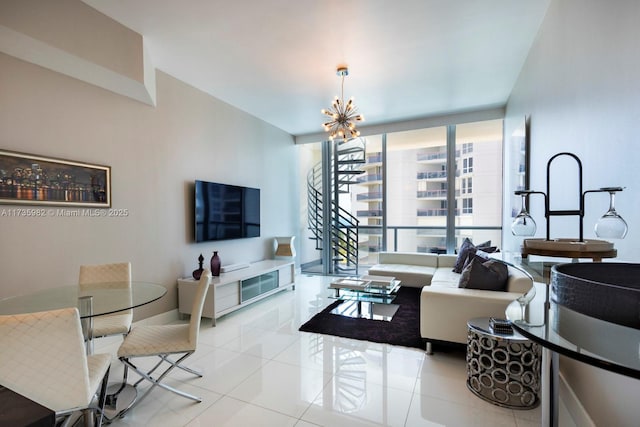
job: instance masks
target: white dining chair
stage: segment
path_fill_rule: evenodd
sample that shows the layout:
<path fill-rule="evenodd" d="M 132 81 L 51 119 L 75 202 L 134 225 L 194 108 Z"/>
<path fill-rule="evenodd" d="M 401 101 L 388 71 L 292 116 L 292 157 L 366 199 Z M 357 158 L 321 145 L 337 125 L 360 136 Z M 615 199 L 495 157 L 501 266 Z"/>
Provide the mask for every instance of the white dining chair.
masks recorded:
<path fill-rule="evenodd" d="M 118 357 L 125 365 L 125 370 L 129 368 L 142 377 L 134 384 L 135 388 L 144 380 L 150 381 L 151 386 L 136 398 L 132 405 L 118 415 L 122 416 L 127 411 L 139 404 L 156 386 L 197 402 L 202 402 L 200 398 L 163 383 L 163 379 L 176 367 L 199 377 L 203 374 L 181 364 L 184 360 L 196 351 L 203 307 L 205 299 L 211 279 L 211 272 L 207 268 L 201 275 L 194 300 L 189 324 L 155 325 L 144 325 L 134 326 L 131 331 L 125 338 L 118 351 Z M 143 357 L 160 357 L 159 361 L 148 371 L 137 367 L 131 359 Z M 169 365 L 157 376 L 152 375 L 164 363 Z"/>
<path fill-rule="evenodd" d="M 35 313 L 0 316 L 0 384 L 56 412 L 57 425 L 65 425 L 76 420 L 71 414 L 83 411 L 85 417 L 93 417 L 95 425 L 101 426 L 111 359 L 111 354 L 86 355 L 79 314 L 77 307 L 62 309 Z"/>
<path fill-rule="evenodd" d="M 128 262 L 124 263 L 116 263 L 92 265 L 81 265 L 79 275 L 79 287 L 81 292 L 86 293 L 92 290 L 109 289 L 131 289 L 131 264 Z M 131 327 L 133 315 L 133 310 L 126 310 L 106 315 L 96 316 L 91 320 L 93 324 L 88 339 L 117 335 L 126 335 L 129 331 Z"/>

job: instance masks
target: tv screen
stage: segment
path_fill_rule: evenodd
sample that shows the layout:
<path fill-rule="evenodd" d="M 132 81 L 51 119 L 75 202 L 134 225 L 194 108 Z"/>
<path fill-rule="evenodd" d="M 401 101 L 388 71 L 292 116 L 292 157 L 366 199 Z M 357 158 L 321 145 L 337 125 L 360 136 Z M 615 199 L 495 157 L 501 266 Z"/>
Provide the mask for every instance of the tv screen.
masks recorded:
<path fill-rule="evenodd" d="M 256 237 L 260 237 L 260 189 L 216 183 L 201 181 L 195 181 L 195 193 L 194 197 L 195 207 L 195 240 L 198 242 Z"/>

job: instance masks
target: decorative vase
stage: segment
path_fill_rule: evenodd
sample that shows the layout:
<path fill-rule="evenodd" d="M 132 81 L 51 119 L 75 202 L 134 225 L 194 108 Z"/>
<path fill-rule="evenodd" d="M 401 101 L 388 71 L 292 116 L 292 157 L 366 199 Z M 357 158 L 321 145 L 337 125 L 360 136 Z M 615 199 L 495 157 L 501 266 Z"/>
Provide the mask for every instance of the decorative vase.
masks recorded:
<path fill-rule="evenodd" d="M 218 276 L 220 275 L 221 263 L 220 258 L 217 251 L 214 251 L 210 262 L 211 272 L 212 276 Z"/>
<path fill-rule="evenodd" d="M 199 266 L 199 268 L 193 271 L 192 274 L 192 275 L 195 280 L 199 280 L 204 270 L 203 268 L 203 264 L 204 258 L 202 254 L 200 254 L 198 258 Z"/>

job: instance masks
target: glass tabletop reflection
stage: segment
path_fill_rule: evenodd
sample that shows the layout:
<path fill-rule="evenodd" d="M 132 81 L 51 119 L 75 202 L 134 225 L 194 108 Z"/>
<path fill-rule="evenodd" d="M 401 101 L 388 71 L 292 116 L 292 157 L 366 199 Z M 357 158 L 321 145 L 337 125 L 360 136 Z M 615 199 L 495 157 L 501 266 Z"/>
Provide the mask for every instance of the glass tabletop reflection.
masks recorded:
<path fill-rule="evenodd" d="M 91 314 L 81 312 L 81 318 L 104 315 L 139 307 L 162 298 L 168 290 L 163 286 L 155 283 L 132 281 L 131 288 L 118 288 L 117 283 L 92 284 L 92 286 L 105 288 L 81 291 L 78 285 L 73 285 L 47 289 L 42 290 L 29 294 L 0 299 L 0 315 L 6 315 L 30 313 L 52 310 L 70 307 L 78 307 L 79 298 L 91 296 L 93 308 Z"/>
<path fill-rule="evenodd" d="M 513 322 L 515 328 L 519 333 L 553 351 L 591 365 L 620 374 L 640 379 L 640 330 L 620 325 L 585 315 L 558 304 L 549 295 L 550 290 L 545 284 L 537 283 L 538 291 L 535 298 L 528 304 L 523 320 L 519 304 L 515 301 L 508 306 L 506 312 L 507 318 Z"/>

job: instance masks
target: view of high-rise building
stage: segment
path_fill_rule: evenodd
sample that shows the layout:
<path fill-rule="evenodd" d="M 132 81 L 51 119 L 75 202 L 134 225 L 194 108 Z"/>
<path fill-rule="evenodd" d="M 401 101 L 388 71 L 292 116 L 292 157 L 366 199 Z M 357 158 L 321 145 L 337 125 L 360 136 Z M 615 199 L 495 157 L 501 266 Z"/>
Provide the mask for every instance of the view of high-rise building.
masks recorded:
<path fill-rule="evenodd" d="M 339 206 L 358 219 L 358 257 L 362 266 L 377 263 L 377 252 L 386 251 L 437 253 L 453 252 L 466 237 L 477 243 L 489 241 L 495 246 L 501 246 L 501 236 L 503 179 L 503 143 L 502 120 L 487 121 L 398 132 L 366 137 L 365 162 L 355 167 L 361 172 L 352 179 L 356 184 L 349 185 L 349 191 L 338 194 Z"/>

